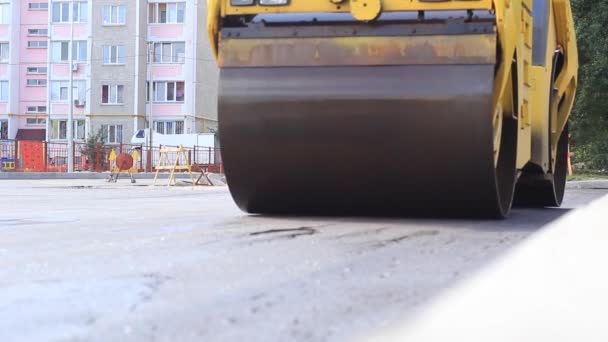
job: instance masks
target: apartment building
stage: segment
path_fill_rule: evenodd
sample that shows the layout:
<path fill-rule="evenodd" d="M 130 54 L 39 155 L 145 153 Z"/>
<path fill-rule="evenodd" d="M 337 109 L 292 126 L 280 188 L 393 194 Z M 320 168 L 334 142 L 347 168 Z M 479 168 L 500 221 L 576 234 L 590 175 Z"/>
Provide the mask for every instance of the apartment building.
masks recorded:
<path fill-rule="evenodd" d="M 166 134 L 179 134 L 199 132 L 214 132 L 217 128 L 217 70 L 206 36 L 206 0 L 147 1 L 141 0 L 54 0 L 50 1 L 30 0 L 12 1 L 0 0 L 0 131 L 2 139 L 24 139 L 60 141 L 67 139 L 68 114 L 71 106 L 74 120 L 73 133 L 75 140 L 84 140 L 88 135 L 103 132 L 108 143 L 128 143 L 135 130 L 152 126 L 156 131 Z M 70 103 L 70 77 L 73 81 L 73 97 Z"/>
<path fill-rule="evenodd" d="M 15 29 L 18 39 L 9 41 L 9 47 L 16 53 L 13 67 L 15 72 L 9 83 L 9 91 L 13 92 L 19 102 L 7 112 L 13 119 L 9 124 L 10 137 L 16 137 L 22 139 L 45 139 L 48 108 L 47 98 L 48 82 L 48 3 L 39 1 L 16 1 L 12 17 L 15 22 L 11 24 Z"/>
<path fill-rule="evenodd" d="M 15 13 L 19 13 L 17 8 L 7 0 L 0 0 L 0 139 L 5 139 L 16 134 L 15 129 L 17 125 L 17 118 L 8 114 L 17 111 L 18 99 L 18 91 L 11 91 L 10 87 L 15 84 L 15 79 L 19 79 L 18 73 L 19 69 L 16 65 L 18 62 L 18 47 L 12 46 L 12 42 L 19 40 L 19 27 L 20 21 L 15 17 Z"/>

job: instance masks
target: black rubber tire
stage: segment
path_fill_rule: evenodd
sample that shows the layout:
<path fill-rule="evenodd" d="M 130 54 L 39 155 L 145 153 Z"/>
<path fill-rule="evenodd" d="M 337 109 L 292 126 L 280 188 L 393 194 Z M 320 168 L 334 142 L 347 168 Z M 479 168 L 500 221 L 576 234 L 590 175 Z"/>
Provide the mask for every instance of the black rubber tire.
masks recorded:
<path fill-rule="evenodd" d="M 520 178 L 516 186 L 515 205 L 519 206 L 534 207 L 560 207 L 564 198 L 567 173 L 568 141 L 569 129 L 567 124 L 560 136 L 558 143 L 555 167 L 551 173 L 545 174 L 530 172 L 524 173 Z"/>

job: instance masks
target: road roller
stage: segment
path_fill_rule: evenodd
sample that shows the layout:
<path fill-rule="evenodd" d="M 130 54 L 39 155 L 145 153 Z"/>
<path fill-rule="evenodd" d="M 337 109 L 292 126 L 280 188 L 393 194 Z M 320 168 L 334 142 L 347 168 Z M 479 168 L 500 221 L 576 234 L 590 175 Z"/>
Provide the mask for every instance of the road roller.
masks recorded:
<path fill-rule="evenodd" d="M 575 96 L 578 63 L 575 33 L 570 0 L 208 0 L 207 30 L 220 72 L 218 99 L 219 133 L 228 186 L 237 205 L 248 213 L 270 214 L 353 215 L 459 215 L 505 218 L 514 204 L 537 207 L 559 206 L 564 196 L 568 147 L 568 120 Z"/>

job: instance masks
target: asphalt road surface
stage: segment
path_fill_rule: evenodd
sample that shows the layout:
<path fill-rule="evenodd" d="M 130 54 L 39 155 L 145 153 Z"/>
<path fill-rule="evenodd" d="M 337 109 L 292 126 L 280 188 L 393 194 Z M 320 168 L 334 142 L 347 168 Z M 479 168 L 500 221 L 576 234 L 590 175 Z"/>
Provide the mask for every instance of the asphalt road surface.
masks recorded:
<path fill-rule="evenodd" d="M 343 341 L 372 332 L 411 315 L 436 295 L 462 281 L 506 251 L 566 213 L 608 193 L 607 184 L 568 189 L 563 209 L 515 209 L 509 219 L 500 221 L 453 219 L 263 217 L 246 215 L 235 207 L 226 188 L 150 187 L 144 180 L 132 187 L 125 179 L 114 186 L 100 180 L 58 181 L 0 181 L 0 341 Z"/>

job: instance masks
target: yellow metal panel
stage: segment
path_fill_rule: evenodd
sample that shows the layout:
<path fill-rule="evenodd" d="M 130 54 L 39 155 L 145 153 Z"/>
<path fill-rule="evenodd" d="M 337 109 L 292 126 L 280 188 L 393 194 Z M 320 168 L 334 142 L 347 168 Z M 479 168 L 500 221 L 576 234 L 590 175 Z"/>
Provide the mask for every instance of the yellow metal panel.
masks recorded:
<path fill-rule="evenodd" d="M 521 31 L 524 37 L 524 43 L 528 48 L 532 48 L 533 32 L 533 19 L 532 17 L 527 10 L 523 10 L 522 13 L 522 24 Z"/>
<path fill-rule="evenodd" d="M 527 86 L 531 86 L 532 84 L 531 80 L 530 65 L 529 61 L 524 61 L 524 84 Z"/>
<path fill-rule="evenodd" d="M 525 126 L 531 126 L 532 123 L 531 118 L 529 106 L 529 102 L 527 99 L 523 101 L 521 116 L 521 120 L 522 119 Z"/>
<path fill-rule="evenodd" d="M 565 99 L 557 115 L 556 129 L 553 133 L 553 141 L 557 141 L 566 123 L 573 105 L 577 83 L 578 57 L 576 42 L 576 36 L 570 4 L 570 0 L 554 0 L 553 6 L 556 23 L 557 43 L 564 52 L 565 60 L 563 70 L 556 81 L 557 95 L 554 99 L 553 108 L 557 109 L 558 103 L 562 97 Z"/>
<path fill-rule="evenodd" d="M 530 99 L 530 103 L 532 122 L 532 149 L 531 162 L 540 167 L 546 172 L 551 168 L 550 161 L 549 121 L 550 109 L 549 102 L 551 86 L 550 83 L 552 74 L 552 61 L 556 45 L 555 22 L 553 15 L 549 15 L 548 20 L 548 25 L 549 29 L 547 37 L 547 45 L 544 66 L 531 66 L 531 77 L 533 81 L 532 94 Z M 557 146 L 557 140 L 552 145 Z M 551 121 L 555 123 L 555 116 Z M 550 13 L 552 13 L 552 7 L 550 7 Z"/>
<path fill-rule="evenodd" d="M 351 0 L 346 0 L 342 2 L 338 3 L 328 0 L 291 0 L 290 4 L 285 6 L 262 6 L 258 5 L 248 6 L 232 6 L 229 0 L 223 0 L 223 8 L 222 15 L 255 14 L 263 13 L 324 12 L 352 12 Z M 442 2 L 429 2 L 414 0 L 381 0 L 382 11 L 389 11 L 435 10 L 482 9 L 492 9 L 492 0 L 458 0 Z M 356 0 L 364 2 L 367 0 Z"/>
<path fill-rule="evenodd" d="M 207 7 L 208 11 L 207 16 L 207 27 L 208 35 L 213 54 L 217 59 L 218 53 L 217 49 L 218 31 L 218 23 L 221 11 L 220 6 L 220 0 L 207 0 Z"/>
<path fill-rule="evenodd" d="M 354 18 L 361 21 L 370 21 L 376 19 L 380 14 L 382 10 L 382 5 L 381 0 L 351 0 L 350 5 L 351 12 Z"/>

